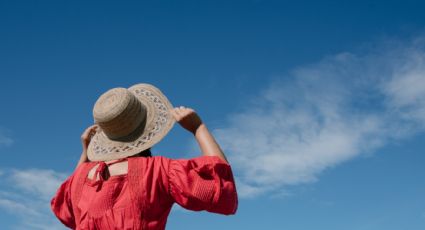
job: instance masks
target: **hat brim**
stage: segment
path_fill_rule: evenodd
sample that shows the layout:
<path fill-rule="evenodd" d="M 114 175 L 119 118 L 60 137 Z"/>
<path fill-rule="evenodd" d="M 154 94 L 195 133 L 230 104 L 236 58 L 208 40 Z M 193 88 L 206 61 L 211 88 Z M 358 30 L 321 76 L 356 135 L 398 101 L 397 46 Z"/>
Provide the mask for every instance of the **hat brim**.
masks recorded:
<path fill-rule="evenodd" d="M 138 131 L 134 132 L 133 136 L 128 138 L 130 140 L 122 140 L 118 141 L 109 139 L 103 131 L 99 128 L 95 135 L 92 138 L 87 151 L 88 159 L 91 161 L 106 161 L 123 158 L 134 155 L 153 146 L 163 139 L 173 127 L 175 120 L 170 112 L 173 107 L 169 101 L 159 89 L 149 84 L 143 84 L 132 85 L 128 90 L 135 95 L 138 100 L 146 107 L 147 115 L 145 124 L 140 127 Z"/>

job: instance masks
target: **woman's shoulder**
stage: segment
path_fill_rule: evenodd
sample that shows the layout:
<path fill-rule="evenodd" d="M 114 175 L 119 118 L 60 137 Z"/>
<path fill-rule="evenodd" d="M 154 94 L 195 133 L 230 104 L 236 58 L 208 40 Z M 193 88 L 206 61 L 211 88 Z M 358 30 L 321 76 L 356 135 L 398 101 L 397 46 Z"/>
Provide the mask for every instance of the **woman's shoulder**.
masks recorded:
<path fill-rule="evenodd" d="M 173 158 L 166 156 L 160 155 L 149 157 L 132 157 L 128 158 L 129 162 L 128 166 L 130 170 L 147 171 L 163 171 L 167 172 L 176 168 L 186 168 L 209 167 L 214 167 L 220 165 L 224 165 L 229 166 L 229 164 L 216 156 L 199 156 L 190 158 Z"/>

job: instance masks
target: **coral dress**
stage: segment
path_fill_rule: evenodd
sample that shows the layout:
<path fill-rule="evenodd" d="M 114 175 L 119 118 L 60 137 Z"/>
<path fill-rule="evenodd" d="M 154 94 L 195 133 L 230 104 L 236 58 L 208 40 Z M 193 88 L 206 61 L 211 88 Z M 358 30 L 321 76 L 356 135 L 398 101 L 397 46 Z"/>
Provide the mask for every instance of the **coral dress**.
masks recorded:
<path fill-rule="evenodd" d="M 51 207 L 54 213 L 63 224 L 72 229 L 85 230 L 102 229 L 100 230 L 115 229 L 156 230 L 165 229 L 167 218 L 174 202 L 187 209 L 197 211 L 203 210 L 227 215 L 236 213 L 238 201 L 233 175 L 230 165 L 219 158 L 214 156 L 204 156 L 185 160 L 181 159 L 175 160 L 159 156 L 153 157 L 132 157 L 119 160 L 113 163 L 128 160 L 128 172 L 124 175 L 111 176 L 106 181 L 102 176 L 108 166 L 103 162 L 89 162 L 81 164 L 69 178 L 61 185 L 51 203 Z M 88 178 L 88 173 L 96 164 L 99 164 L 93 180 Z"/>

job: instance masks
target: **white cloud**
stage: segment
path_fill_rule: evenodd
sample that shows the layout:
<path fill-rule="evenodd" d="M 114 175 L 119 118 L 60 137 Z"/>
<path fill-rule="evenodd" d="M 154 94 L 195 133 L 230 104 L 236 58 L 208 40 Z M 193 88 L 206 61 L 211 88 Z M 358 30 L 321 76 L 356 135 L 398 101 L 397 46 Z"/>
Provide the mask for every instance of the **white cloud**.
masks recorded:
<path fill-rule="evenodd" d="M 23 170 L 14 169 L 10 170 L 3 170 L 0 179 L 1 183 L 0 192 L 0 209 L 10 213 L 20 219 L 20 223 L 15 226 L 15 229 L 66 229 L 54 216 L 50 209 L 50 201 L 60 184 L 65 178 L 64 174 L 56 172 L 52 170 L 36 169 L 29 169 Z"/>
<path fill-rule="evenodd" d="M 237 173 L 239 194 L 243 197 L 255 196 L 266 192 L 277 193 L 286 186 L 316 181 L 322 171 L 365 153 L 369 153 L 386 144 L 389 140 L 403 138 L 422 130 L 425 119 L 425 39 L 416 39 L 410 43 L 388 42 L 363 54 L 343 53 L 328 57 L 317 63 L 295 69 L 290 75 L 276 80 L 249 102 L 247 107 L 241 112 L 230 115 L 227 126 L 213 131 L 229 158 Z"/>
<path fill-rule="evenodd" d="M 415 46 L 414 47 L 402 51 L 399 57 L 404 59 L 403 65 L 397 62 L 398 68 L 394 70 L 394 74 L 390 77 L 388 81 L 383 84 L 383 91 L 388 96 L 389 102 L 389 106 L 393 109 L 397 110 L 402 116 L 402 118 L 409 120 L 416 120 L 423 125 L 425 121 L 425 61 L 424 48 L 425 38 L 419 38 L 414 41 Z"/>
<path fill-rule="evenodd" d="M 39 212 L 38 212 L 31 207 L 25 204 L 17 202 L 13 200 L 5 199 L 1 199 L 0 197 L 0 207 L 1 207 L 7 210 L 8 212 L 13 213 L 20 213 L 20 215 L 25 215 L 32 216 L 37 217 L 35 216 L 40 216 Z"/>
<path fill-rule="evenodd" d="M 14 183 L 14 185 L 22 191 L 30 194 L 39 196 L 40 198 L 47 199 L 51 198 L 59 186 L 65 179 L 66 175 L 56 172 L 52 170 L 34 169 L 28 169 L 26 170 L 13 170 L 10 178 Z"/>

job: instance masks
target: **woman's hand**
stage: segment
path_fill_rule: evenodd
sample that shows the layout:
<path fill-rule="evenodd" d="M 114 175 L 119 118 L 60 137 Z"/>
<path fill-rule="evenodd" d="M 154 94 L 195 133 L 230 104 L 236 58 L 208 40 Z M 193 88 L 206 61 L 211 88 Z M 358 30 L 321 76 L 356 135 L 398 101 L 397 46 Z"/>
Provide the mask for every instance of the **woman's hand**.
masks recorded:
<path fill-rule="evenodd" d="M 227 160 L 223 152 L 211 133 L 209 131 L 206 126 L 201 120 L 197 113 L 192 109 L 181 106 L 175 108 L 171 110 L 171 113 L 179 124 L 184 128 L 194 134 L 195 138 L 198 143 L 202 153 L 202 155 L 207 156 L 216 156 L 227 162 Z"/>
<path fill-rule="evenodd" d="M 184 128 L 195 135 L 197 129 L 201 126 L 202 122 L 200 118 L 197 114 L 193 109 L 181 106 L 175 108 L 171 110 L 171 113 L 177 122 Z"/>
<path fill-rule="evenodd" d="M 80 164 L 88 161 L 87 152 L 88 147 L 91 140 L 94 135 L 95 134 L 98 127 L 99 126 L 95 124 L 90 126 L 82 133 L 81 138 L 82 148 L 83 150 L 78 163 L 77 166 L 77 168 Z"/>
<path fill-rule="evenodd" d="M 94 135 L 95 134 L 98 127 L 98 125 L 97 124 L 89 126 L 86 130 L 85 130 L 81 136 L 81 140 L 83 149 L 83 151 L 87 151 L 89 143 L 90 143 L 91 139 Z"/>

